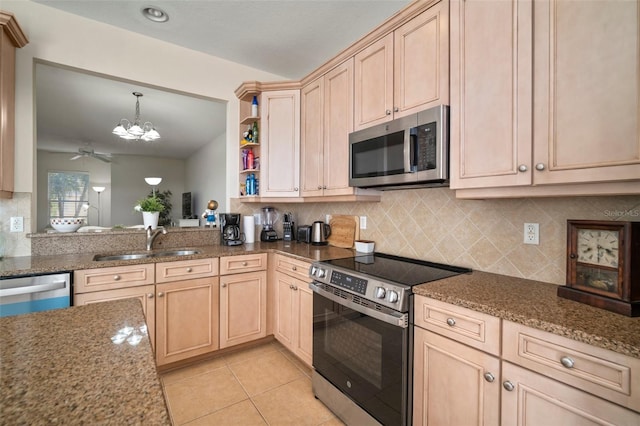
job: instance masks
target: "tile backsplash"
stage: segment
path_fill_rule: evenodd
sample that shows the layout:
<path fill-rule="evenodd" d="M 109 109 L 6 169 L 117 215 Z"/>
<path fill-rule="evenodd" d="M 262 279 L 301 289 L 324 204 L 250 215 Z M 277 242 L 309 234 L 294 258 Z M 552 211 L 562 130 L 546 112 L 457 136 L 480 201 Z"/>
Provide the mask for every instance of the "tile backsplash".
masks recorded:
<path fill-rule="evenodd" d="M 449 188 L 430 188 L 383 192 L 381 202 L 280 204 L 273 205 L 279 212 L 290 211 L 294 214 L 296 225 L 309 224 L 316 220 L 324 220 L 326 214 L 347 214 L 367 217 L 367 229 L 361 231 L 361 238 L 375 240 L 375 251 L 468 267 L 478 270 L 558 284 L 565 284 L 566 236 L 566 219 L 592 219 L 640 221 L 640 196 L 541 198 L 482 200 L 458 200 Z M 540 245 L 525 245 L 523 241 L 524 223 L 540 223 Z M 245 215 L 259 212 L 263 204 L 242 203 L 233 198 L 230 210 Z"/>
<path fill-rule="evenodd" d="M 0 227 L 0 258 L 3 256 L 27 256 L 31 253 L 30 242 L 26 235 L 30 232 L 31 226 L 31 193 L 14 193 L 12 199 L 0 199 L 0 216 L 1 220 Z M 23 217 L 23 232 L 10 232 L 10 217 Z"/>

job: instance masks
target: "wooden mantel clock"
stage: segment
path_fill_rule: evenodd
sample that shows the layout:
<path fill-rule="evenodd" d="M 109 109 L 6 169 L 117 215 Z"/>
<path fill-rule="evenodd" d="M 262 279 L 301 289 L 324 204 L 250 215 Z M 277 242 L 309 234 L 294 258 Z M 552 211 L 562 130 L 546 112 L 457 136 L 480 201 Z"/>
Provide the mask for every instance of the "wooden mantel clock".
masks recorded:
<path fill-rule="evenodd" d="M 570 299 L 629 316 L 640 316 L 640 222 L 577 220 L 567 220 L 567 285 L 558 287 L 558 296 Z"/>

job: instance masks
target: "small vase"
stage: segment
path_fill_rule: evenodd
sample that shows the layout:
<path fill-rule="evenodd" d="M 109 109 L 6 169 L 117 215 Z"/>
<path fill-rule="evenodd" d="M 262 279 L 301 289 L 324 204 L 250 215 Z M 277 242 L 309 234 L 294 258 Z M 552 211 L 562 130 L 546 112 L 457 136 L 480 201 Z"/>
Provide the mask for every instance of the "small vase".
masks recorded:
<path fill-rule="evenodd" d="M 150 225 L 152 229 L 156 229 L 158 225 L 159 216 L 159 212 L 146 212 L 142 211 L 143 218 L 143 222 L 145 230 L 146 228 L 147 230 Z"/>

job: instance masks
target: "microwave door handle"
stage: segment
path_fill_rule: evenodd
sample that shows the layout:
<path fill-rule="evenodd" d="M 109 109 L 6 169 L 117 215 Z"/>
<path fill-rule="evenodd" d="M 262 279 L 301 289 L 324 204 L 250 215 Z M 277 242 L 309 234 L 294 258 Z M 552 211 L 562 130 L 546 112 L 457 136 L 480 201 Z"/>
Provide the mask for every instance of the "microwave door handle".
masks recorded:
<path fill-rule="evenodd" d="M 405 173 L 412 173 L 417 171 L 416 153 L 417 149 L 417 135 L 411 133 L 411 129 L 405 132 L 405 146 L 409 149 L 405 149 L 404 156 L 405 154 L 404 163 Z"/>

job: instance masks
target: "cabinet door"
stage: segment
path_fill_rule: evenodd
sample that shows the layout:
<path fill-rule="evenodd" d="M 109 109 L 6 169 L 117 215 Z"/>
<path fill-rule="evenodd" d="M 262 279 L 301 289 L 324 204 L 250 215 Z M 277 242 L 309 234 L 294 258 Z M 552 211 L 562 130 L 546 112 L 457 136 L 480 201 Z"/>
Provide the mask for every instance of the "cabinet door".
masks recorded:
<path fill-rule="evenodd" d="M 15 47 L 9 35 L 9 29 L 5 30 L 5 25 L 0 25 L 0 142 L 0 198 L 11 198 L 14 188 L 14 169 L 15 153 L 14 149 L 15 127 L 14 121 L 15 113 Z"/>
<path fill-rule="evenodd" d="M 554 183 L 599 182 L 640 179 L 640 135 L 638 125 L 640 110 L 640 83 L 638 71 L 640 36 L 638 18 L 640 4 L 636 1 L 582 1 L 548 0 L 535 3 L 535 85 L 534 102 L 536 110 L 534 140 L 534 165 L 545 169 L 534 172 L 534 182 L 539 184 Z"/>
<path fill-rule="evenodd" d="M 310 367 L 312 366 L 313 348 L 313 293 L 308 287 L 308 283 L 300 280 L 295 280 L 293 291 L 296 302 L 295 317 L 295 322 L 296 338 L 294 342 L 294 353 Z"/>
<path fill-rule="evenodd" d="M 262 96 L 261 115 L 262 130 L 261 137 L 261 152 L 262 157 L 260 161 L 261 177 L 259 192 L 260 197 L 299 197 L 300 131 L 300 90 L 282 90 L 282 91 L 264 92 Z"/>
<path fill-rule="evenodd" d="M 220 276 L 220 349 L 258 339 L 266 336 L 266 315 L 267 279 L 266 271 Z"/>
<path fill-rule="evenodd" d="M 324 179 L 324 161 L 323 145 L 324 123 L 324 77 L 321 77 L 307 85 L 301 90 L 301 190 L 302 196 L 321 196 L 323 191 Z"/>
<path fill-rule="evenodd" d="M 74 304 L 76 306 L 115 300 L 134 298 L 140 300 L 143 310 L 147 327 L 147 332 L 152 346 L 155 347 L 155 285 L 144 285 L 142 286 L 103 291 L 99 291 L 74 295 Z"/>
<path fill-rule="evenodd" d="M 276 339 L 291 351 L 294 351 L 294 341 L 295 337 L 294 322 L 294 311 L 296 302 L 294 298 L 294 293 L 292 289 L 295 279 L 282 273 L 276 271 L 274 275 L 275 279 L 275 291 L 276 295 L 275 314 L 275 325 L 274 334 Z"/>
<path fill-rule="evenodd" d="M 572 387 L 503 361 L 502 368 L 505 389 L 502 392 L 502 425 L 508 426 L 513 425 L 600 425 L 637 426 L 640 422 L 640 414 L 609 402 Z"/>
<path fill-rule="evenodd" d="M 487 426 L 499 424 L 500 398 L 500 363 L 498 358 L 414 326 L 415 345 L 414 354 L 414 391 L 413 424 L 437 426 L 442 425 L 483 425 Z"/>
<path fill-rule="evenodd" d="M 451 37 L 451 100 L 450 117 L 451 189 L 522 185 L 531 185 L 532 128 L 532 2 L 524 0 L 486 1 L 470 0 L 452 0 L 450 11 Z"/>
<path fill-rule="evenodd" d="M 402 116 L 442 104 L 449 105 L 449 4 L 448 0 L 443 0 L 394 31 L 394 92 L 393 96 L 394 118 Z"/>
<path fill-rule="evenodd" d="M 393 34 L 391 33 L 355 55 L 354 69 L 355 73 L 354 78 L 355 98 L 354 103 L 355 114 L 354 131 L 392 120 L 393 98 Z"/>
<path fill-rule="evenodd" d="M 190 280 L 178 281 L 156 285 L 156 354 L 157 364 L 162 365 L 218 350 L 219 322 L 219 277 L 209 277 Z"/>
<path fill-rule="evenodd" d="M 323 195 L 327 196 L 338 195 L 350 195 L 354 193 L 354 189 L 349 186 L 349 135 L 353 130 L 353 59 L 350 59 L 332 70 L 325 76 L 324 93 L 325 112 L 324 117 L 324 172 Z"/>

